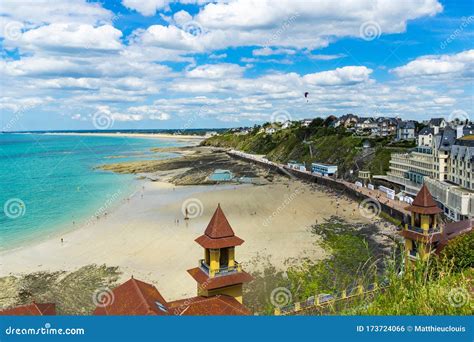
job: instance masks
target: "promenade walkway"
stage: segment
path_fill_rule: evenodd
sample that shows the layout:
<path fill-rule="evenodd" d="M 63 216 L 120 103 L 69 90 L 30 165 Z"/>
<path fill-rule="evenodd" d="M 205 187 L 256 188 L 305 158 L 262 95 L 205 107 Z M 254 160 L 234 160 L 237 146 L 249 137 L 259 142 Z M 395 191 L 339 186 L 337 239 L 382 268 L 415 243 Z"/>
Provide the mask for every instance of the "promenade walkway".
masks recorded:
<path fill-rule="evenodd" d="M 230 155 L 259 164 L 262 166 L 267 166 L 280 171 L 292 178 L 297 178 L 305 180 L 319 180 L 326 184 L 333 183 L 339 184 L 343 188 L 349 189 L 361 195 L 366 198 L 370 198 L 386 207 L 390 208 L 399 212 L 399 217 L 409 213 L 405 209 L 408 205 L 407 203 L 394 200 L 388 198 L 385 193 L 377 189 L 371 190 L 364 187 L 359 187 L 352 183 L 339 179 L 335 179 L 331 177 L 317 175 L 310 172 L 293 169 L 288 168 L 286 165 L 270 161 L 264 157 L 238 151 L 234 150 L 230 150 L 226 153 Z"/>

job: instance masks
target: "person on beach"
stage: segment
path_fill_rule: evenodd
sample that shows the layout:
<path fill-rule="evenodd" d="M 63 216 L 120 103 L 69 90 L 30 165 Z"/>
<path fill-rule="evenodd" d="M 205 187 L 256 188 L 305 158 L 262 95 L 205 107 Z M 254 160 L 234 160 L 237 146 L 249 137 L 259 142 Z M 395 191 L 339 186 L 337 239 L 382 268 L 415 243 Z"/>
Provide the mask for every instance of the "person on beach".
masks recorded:
<path fill-rule="evenodd" d="M 61 239 L 61 243 L 62 245 L 64 241 L 62 237 Z"/>

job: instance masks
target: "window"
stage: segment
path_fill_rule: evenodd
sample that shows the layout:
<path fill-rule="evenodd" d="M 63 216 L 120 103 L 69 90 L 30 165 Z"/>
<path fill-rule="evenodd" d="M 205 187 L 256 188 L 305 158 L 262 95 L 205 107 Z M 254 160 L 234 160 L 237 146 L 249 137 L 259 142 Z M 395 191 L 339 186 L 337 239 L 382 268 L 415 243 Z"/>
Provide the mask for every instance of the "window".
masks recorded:
<path fill-rule="evenodd" d="M 228 263 L 228 248 L 224 248 L 220 249 L 220 267 L 227 267 Z"/>

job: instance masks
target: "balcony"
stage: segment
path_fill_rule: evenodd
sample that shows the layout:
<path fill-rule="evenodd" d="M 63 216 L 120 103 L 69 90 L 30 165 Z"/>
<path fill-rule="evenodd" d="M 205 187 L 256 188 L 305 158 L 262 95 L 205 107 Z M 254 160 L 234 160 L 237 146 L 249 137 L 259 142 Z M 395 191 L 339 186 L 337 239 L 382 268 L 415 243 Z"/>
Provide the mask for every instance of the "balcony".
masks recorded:
<path fill-rule="evenodd" d="M 419 227 L 415 227 L 410 225 L 408 225 L 407 230 L 417 233 L 425 235 L 425 231 Z M 441 231 L 440 227 L 436 227 L 434 228 L 430 228 L 427 232 L 428 236 L 430 234 L 434 234 L 442 232 Z"/>
<path fill-rule="evenodd" d="M 222 276 L 234 273 L 237 273 L 242 271 L 241 264 L 237 263 L 239 262 L 234 262 L 234 266 L 231 267 L 225 266 L 220 267 L 218 270 L 210 270 L 210 266 L 206 263 L 204 259 L 199 260 L 199 266 L 201 270 L 211 277 L 215 277 Z"/>
<path fill-rule="evenodd" d="M 432 229 L 430 229 L 426 232 L 418 227 L 413 227 L 409 225 L 406 229 L 403 229 L 400 233 L 403 237 L 412 240 L 419 241 L 425 243 L 435 243 L 441 239 L 441 230 L 439 227 Z"/>

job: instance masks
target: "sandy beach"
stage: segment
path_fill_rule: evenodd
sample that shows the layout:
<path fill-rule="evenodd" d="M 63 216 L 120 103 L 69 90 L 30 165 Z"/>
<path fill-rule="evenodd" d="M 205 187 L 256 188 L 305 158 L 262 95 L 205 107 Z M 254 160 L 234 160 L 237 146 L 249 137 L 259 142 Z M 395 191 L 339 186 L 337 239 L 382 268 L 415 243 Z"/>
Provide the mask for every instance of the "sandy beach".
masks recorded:
<path fill-rule="evenodd" d="M 277 268 L 283 268 L 285 260 L 307 258 L 314 260 L 322 259 L 326 253 L 317 245 L 317 237 L 310 232 L 310 225 L 336 215 L 352 222 L 370 222 L 359 214 L 357 203 L 348 199 L 340 198 L 301 182 L 278 177 L 273 183 L 264 186 L 246 185 L 178 186 L 165 182 L 143 182 L 143 186 L 129 200 L 125 200 L 106 216 L 66 234 L 35 244 L 4 252 L 0 256 L 0 276 L 22 274 L 38 271 L 74 270 L 87 264 L 105 264 L 109 266 L 119 266 L 123 280 L 132 276 L 155 284 L 166 298 L 171 300 L 194 295 L 197 286 L 186 270 L 196 266 L 204 251 L 193 240 L 203 233 L 218 203 L 220 203 L 236 234 L 246 241 L 237 251 L 237 259 L 249 271 L 258 266 L 258 261 L 267 256 Z M 194 203 L 199 215 L 185 222 L 181 207 L 186 203 Z M 337 200 L 340 205 L 338 210 L 336 204 Z"/>
<path fill-rule="evenodd" d="M 86 136 L 94 136 L 117 137 L 126 137 L 143 138 L 162 139 L 166 139 L 183 142 L 193 143 L 197 144 L 203 140 L 204 140 L 204 136 L 194 135 L 188 135 L 160 133 L 106 133 L 102 132 L 98 133 L 80 132 L 52 132 L 43 134 L 50 135 L 63 135 Z"/>

